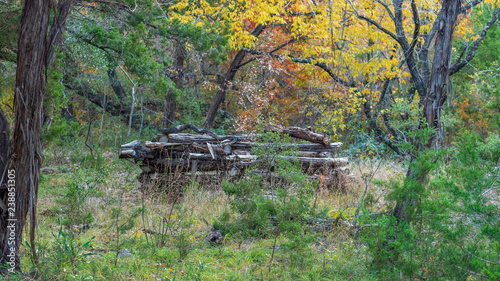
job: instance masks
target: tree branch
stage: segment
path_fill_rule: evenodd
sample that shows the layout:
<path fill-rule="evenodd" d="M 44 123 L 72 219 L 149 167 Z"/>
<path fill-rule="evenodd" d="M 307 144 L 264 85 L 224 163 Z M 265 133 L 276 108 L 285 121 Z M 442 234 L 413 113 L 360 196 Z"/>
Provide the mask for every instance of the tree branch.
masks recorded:
<path fill-rule="evenodd" d="M 414 0 L 412 0 L 411 2 L 412 18 L 413 16 L 414 26 L 415 24 L 414 29 L 412 42 L 411 42 L 409 50 L 410 54 L 412 54 L 414 49 L 416 45 L 419 34 L 420 27 L 420 23 L 418 11 Z"/>
<path fill-rule="evenodd" d="M 395 145 L 391 139 L 386 136 L 378 125 L 375 119 L 372 115 L 371 111 L 371 107 L 370 103 L 363 94 L 359 93 L 360 97 L 364 98 L 365 99 L 364 106 L 364 112 L 369 122 L 371 128 L 374 132 L 376 136 L 378 139 L 389 147 L 400 156 L 404 156 L 404 155 L 401 151 L 397 145 Z"/>
<path fill-rule="evenodd" d="M 461 267 L 455 265 L 455 267 L 468 273 L 476 276 L 484 277 L 488 278 L 489 276 L 475 272 L 471 271 Z"/>
<path fill-rule="evenodd" d="M 382 5 L 386 10 L 390 18 L 394 21 L 395 21 L 394 15 L 390 9 L 388 5 L 385 1 L 385 0 L 384 1 L 378 0 L 376 0 L 376 2 Z"/>
<path fill-rule="evenodd" d="M 277 47 L 268 53 L 271 54 L 297 41 L 297 39 L 293 38 L 283 44 Z M 255 61 L 255 58 L 250 58 L 245 62 L 238 65 L 237 68 L 239 68 L 251 62 Z M 307 37 L 303 36 L 305 37 L 300 37 L 299 40 L 307 38 Z"/>
<path fill-rule="evenodd" d="M 477 5 L 483 2 L 483 0 L 474 0 L 461 7 L 459 13 L 462 14 L 466 13 L 468 10 Z"/>
<path fill-rule="evenodd" d="M 360 15 L 356 8 L 354 7 L 353 3 L 349 0 L 349 2 L 355 13 L 358 18 L 363 20 L 373 25 L 378 29 L 384 33 L 388 35 L 394 39 L 394 40 L 399 42 L 399 40 L 397 36 L 393 33 L 387 29 L 383 27 L 377 22 L 374 20 L 363 15 Z"/>
<path fill-rule="evenodd" d="M 397 36 L 397 41 L 400 45 L 404 54 L 407 66 L 409 71 L 411 75 L 412 82 L 416 89 L 422 101 L 427 93 L 427 83 L 423 80 L 418 68 L 411 46 L 408 43 L 404 30 L 403 25 L 402 0 L 393 0 L 393 2 L 395 13 L 395 25 Z M 415 22 L 415 18 L 419 23 L 419 19 L 414 17 Z M 417 25 L 417 22 L 414 23 Z"/>
<path fill-rule="evenodd" d="M 325 64 L 326 63 L 319 62 L 315 62 L 315 61 L 311 59 L 301 58 L 297 58 L 291 55 L 283 55 L 268 53 L 263 52 L 247 48 L 243 48 L 242 50 L 246 50 L 245 51 L 254 55 L 267 55 L 276 58 L 283 58 L 287 57 L 292 60 L 291 61 L 299 63 L 310 64 L 317 66 L 322 69 L 329 74 L 332 79 L 339 84 L 340 84 L 347 87 L 356 87 L 355 83 L 351 81 L 347 81 L 334 74 L 332 69 Z"/>
<path fill-rule="evenodd" d="M 485 26 L 480 34 L 478 39 L 473 42 L 472 46 L 467 55 L 465 58 L 459 61 L 454 64 L 450 71 L 450 75 L 452 75 L 457 72 L 467 64 L 475 57 L 476 53 L 476 52 L 482 41 L 487 34 L 488 31 L 499 17 L 500 17 L 500 9 L 498 9 L 492 16 L 492 17 Z"/>
<path fill-rule="evenodd" d="M 47 41 L 48 46 L 46 56 L 46 66 L 48 67 L 53 57 L 54 57 L 55 49 L 58 46 L 62 39 L 63 34 L 63 30 L 66 25 L 66 21 L 71 11 L 73 4 L 73 0 L 60 0 L 57 4 L 57 15 L 58 16 L 54 15 L 54 20 L 50 28 L 48 42 Z"/>

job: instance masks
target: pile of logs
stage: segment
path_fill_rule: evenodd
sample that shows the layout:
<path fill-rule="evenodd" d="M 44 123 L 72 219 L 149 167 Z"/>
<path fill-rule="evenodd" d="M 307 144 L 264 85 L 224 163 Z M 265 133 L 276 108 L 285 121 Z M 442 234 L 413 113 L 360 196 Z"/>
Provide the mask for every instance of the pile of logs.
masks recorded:
<path fill-rule="evenodd" d="M 348 158 L 332 158 L 335 152 L 343 143 L 330 143 L 329 138 L 306 129 L 295 127 L 278 128 L 274 127 L 273 130 L 281 134 L 287 134 L 296 139 L 309 141 L 311 143 L 289 143 L 285 144 L 263 143 L 261 135 L 217 135 L 210 131 L 200 129 L 191 124 L 177 126 L 163 129 L 156 142 L 149 141 L 143 142 L 138 140 L 122 145 L 119 154 L 119 158 L 131 158 L 139 165 L 143 172 L 138 177 L 139 181 L 144 184 L 154 179 L 163 178 L 170 182 L 174 181 L 187 183 L 192 180 L 213 182 L 224 178 L 233 180 L 241 179 L 249 168 L 253 167 L 252 171 L 268 176 L 280 177 L 274 171 L 273 161 L 264 157 L 258 157 L 253 153 L 256 147 L 272 147 L 278 152 L 278 156 L 292 161 L 296 160 L 300 163 L 302 170 L 308 175 L 310 180 L 318 180 L 327 187 L 333 189 L 345 189 L 345 177 L 349 172 L 346 167 L 348 163 Z M 297 151 L 294 157 L 279 154 L 279 150 L 288 151 L 293 148 Z M 196 135 L 192 134 L 178 133 L 187 129 L 190 129 L 200 134 Z"/>

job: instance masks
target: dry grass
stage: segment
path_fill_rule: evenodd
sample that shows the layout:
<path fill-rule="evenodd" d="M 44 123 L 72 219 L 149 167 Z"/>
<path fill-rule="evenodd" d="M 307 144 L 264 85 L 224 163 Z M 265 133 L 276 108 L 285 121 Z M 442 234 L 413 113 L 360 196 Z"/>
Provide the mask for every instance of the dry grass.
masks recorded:
<path fill-rule="evenodd" d="M 112 153 L 106 153 L 105 163 L 99 168 L 85 168 L 80 166 L 78 170 L 64 170 L 59 167 L 67 167 L 67 156 L 61 153 L 44 163 L 57 172 L 44 176 L 38 205 L 39 219 L 37 238 L 39 249 L 46 249 L 40 253 L 47 258 L 54 256 L 53 250 L 56 244 L 54 237 L 61 227 L 58 220 L 63 209 L 56 200 L 66 193 L 71 184 L 81 183 L 82 179 L 91 180 L 97 174 L 102 173 L 102 180 L 94 183 L 95 190 L 84 200 L 83 209 L 91 211 L 94 220 L 85 230 L 70 230 L 75 234 L 74 243 L 80 246 L 95 236 L 90 248 L 84 250 L 97 255 L 87 258 L 88 263 L 98 262 L 102 267 L 96 272 L 83 262 L 77 265 L 65 264 L 55 279 L 80 279 L 71 277 L 72 266 L 77 266 L 78 270 L 92 276 L 109 276 L 115 272 L 118 280 L 169 280 L 176 276 L 182 279 L 192 267 L 200 263 L 210 269 L 196 269 L 204 272 L 205 280 L 219 279 L 224 280 L 233 275 L 243 279 L 260 275 L 265 277 L 267 271 L 278 279 L 287 279 L 289 275 L 277 269 L 287 265 L 284 253 L 277 251 L 278 256 L 273 263 L 273 272 L 267 267 L 273 247 L 273 239 L 262 239 L 234 240 L 228 237 L 220 248 L 212 248 L 204 240 L 213 223 L 229 206 L 228 196 L 216 186 L 202 186 L 192 184 L 185 188 L 182 197 L 172 200 L 172 194 L 159 191 L 151 186 L 142 189 L 135 177 L 140 171 L 130 163 L 118 162 L 111 158 Z M 365 191 L 381 196 L 379 204 L 383 204 L 384 185 L 375 184 L 373 179 L 386 181 L 404 173 L 404 167 L 388 162 L 367 161 L 349 164 L 349 169 L 354 176 L 349 180 L 346 194 L 320 189 L 317 199 L 318 206 L 347 216 L 352 215 Z M 312 265 L 318 272 L 325 270 L 326 262 L 338 271 L 339 276 L 361 276 L 364 269 L 363 261 L 352 239 L 352 233 L 348 227 L 334 227 L 331 231 L 322 233 L 310 246 Z M 139 207 L 144 207 L 143 212 L 134 219 L 132 228 L 121 234 L 117 230 L 113 209 L 121 209 L 119 225 Z M 134 256 L 129 259 L 119 259 L 117 268 L 113 264 L 117 237 L 120 242 L 119 248 L 129 248 Z M 187 258 L 179 259 L 178 241 L 183 232 L 189 245 Z M 23 263 L 25 268 L 37 268 L 27 258 L 27 252 L 23 249 Z M 287 237 L 279 236 L 278 245 L 287 241 Z M 144 251 L 150 253 L 148 257 L 144 257 Z M 336 263 L 343 260 L 343 264 Z"/>

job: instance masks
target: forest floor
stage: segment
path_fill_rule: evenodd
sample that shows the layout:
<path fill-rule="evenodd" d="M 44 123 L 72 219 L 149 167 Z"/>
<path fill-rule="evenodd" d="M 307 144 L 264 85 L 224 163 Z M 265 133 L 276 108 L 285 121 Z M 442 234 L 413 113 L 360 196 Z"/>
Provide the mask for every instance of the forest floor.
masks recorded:
<path fill-rule="evenodd" d="M 332 216 L 343 215 L 346 222 L 318 231 L 304 248 L 292 249 L 288 248 L 290 238 L 284 235 L 270 236 L 261 238 L 243 239 L 228 236 L 224 237 L 219 245 L 212 245 L 206 241 L 207 234 L 211 232 L 213 224 L 228 206 L 228 196 L 219 188 L 192 185 L 186 188 L 181 199 L 175 201 L 157 191 L 142 192 L 136 177 L 141 171 L 133 162 L 118 159 L 115 152 L 94 153 L 94 156 L 79 154 L 69 149 L 48 149 L 41 176 L 38 205 L 38 221 L 36 245 L 38 262 L 34 263 L 29 253 L 29 243 L 25 241 L 21 250 L 23 271 L 36 280 L 306 280 L 364 280 L 373 279 L 369 272 L 370 262 L 364 246 L 356 240 L 357 228 L 352 227 L 353 214 L 358 205 L 359 199 L 366 192 L 365 198 L 374 213 L 384 211 L 385 182 L 404 173 L 404 165 L 384 160 L 351 161 L 349 168 L 354 176 L 349 180 L 346 194 L 322 189 L 317 199 L 318 205 L 327 208 Z"/>

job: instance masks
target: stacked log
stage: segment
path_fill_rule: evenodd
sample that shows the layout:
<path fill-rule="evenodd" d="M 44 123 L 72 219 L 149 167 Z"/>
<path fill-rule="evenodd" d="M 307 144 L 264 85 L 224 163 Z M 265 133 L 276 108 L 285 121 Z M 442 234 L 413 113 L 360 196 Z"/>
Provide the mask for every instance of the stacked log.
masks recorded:
<path fill-rule="evenodd" d="M 119 158 L 132 159 L 139 165 L 143 172 L 138 178 L 143 182 L 155 174 L 166 174 L 170 179 L 174 178 L 190 180 L 197 180 L 205 177 L 210 173 L 215 176 L 229 178 L 242 178 L 249 167 L 256 167 L 255 171 L 259 171 L 259 165 L 265 164 L 268 176 L 274 169 L 273 161 L 264 157 L 257 157 L 254 152 L 255 148 L 272 146 L 278 153 L 277 157 L 281 157 L 290 161 L 297 161 L 305 173 L 313 180 L 321 180 L 327 186 L 337 189 L 339 184 L 343 184 L 344 177 L 348 172 L 345 167 L 348 163 L 348 158 L 334 158 L 333 156 L 342 143 L 331 143 L 327 136 L 315 133 L 309 130 L 296 127 L 280 128 L 272 128 L 275 131 L 289 135 L 300 140 L 306 140 L 313 143 L 295 143 L 279 144 L 259 142 L 261 135 L 228 135 L 220 136 L 206 130 L 202 130 L 192 125 L 182 125 L 162 130 L 157 142 L 136 140 L 121 146 Z M 289 151 L 292 149 L 296 151 L 294 157 L 283 155 L 279 155 L 279 151 Z M 182 133 L 179 132 L 187 129 L 191 129 L 202 134 L 198 135 Z"/>

